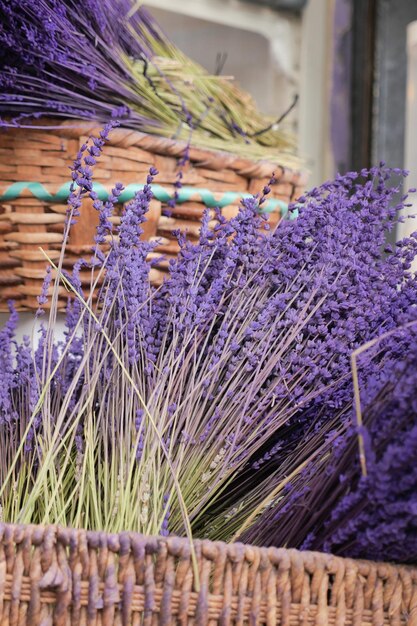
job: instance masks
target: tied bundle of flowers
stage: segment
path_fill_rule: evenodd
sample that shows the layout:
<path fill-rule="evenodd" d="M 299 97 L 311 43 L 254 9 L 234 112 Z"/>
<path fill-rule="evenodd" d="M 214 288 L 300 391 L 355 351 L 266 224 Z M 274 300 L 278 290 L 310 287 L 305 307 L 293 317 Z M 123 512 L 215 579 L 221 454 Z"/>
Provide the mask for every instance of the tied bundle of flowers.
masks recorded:
<path fill-rule="evenodd" d="M 170 264 L 169 278 L 157 289 L 149 283 L 151 243 L 140 240 L 141 229 L 152 195 L 153 169 L 144 187 L 126 209 L 118 229 L 112 229 L 112 209 L 123 188 L 117 184 L 106 204 L 97 199 L 92 182 L 93 169 L 109 133 L 109 127 L 83 147 L 74 166 L 65 240 L 85 195 L 91 196 L 100 218 L 92 259 L 78 263 L 70 277 L 62 269 L 62 261 L 47 274 L 41 302 L 52 292 L 48 322 L 41 325 L 38 346 L 32 349 L 29 339 L 18 345 L 13 338 L 18 318 L 14 310 L 0 337 L 0 350 L 5 375 L 0 397 L 1 436 L 0 495 L 3 518 L 10 521 L 52 523 L 112 531 L 132 529 L 147 533 L 187 533 L 228 540 L 257 528 L 255 541 L 262 539 L 258 521 L 277 503 L 291 503 L 293 483 L 302 482 L 311 465 L 320 469 L 351 424 L 352 393 L 349 357 L 353 349 L 413 317 L 417 284 L 409 268 L 417 243 L 412 237 L 392 251 L 383 249 L 386 233 L 394 225 L 405 202 L 394 182 L 401 182 L 402 172 L 381 167 L 349 174 L 310 192 L 300 203 L 297 220 L 282 222 L 273 233 L 260 228 L 265 224 L 258 208 L 264 197 L 243 200 L 239 215 L 228 222 L 218 213 L 214 221 L 208 212 L 202 222 L 199 242 L 194 245 L 178 234 L 181 252 Z M 61 281 L 72 294 L 67 310 L 65 338 L 60 341 L 55 334 L 57 290 Z M 83 298 L 79 271 L 91 271 L 92 293 L 100 283 L 98 301 Z"/>
<path fill-rule="evenodd" d="M 415 564 L 417 560 L 417 475 L 415 467 L 417 436 L 417 408 L 415 395 L 417 364 L 417 322 L 409 322 L 356 350 L 354 363 L 359 359 L 355 421 L 359 423 L 359 429 L 352 427 L 340 445 L 332 460 L 331 471 L 327 471 L 325 476 L 316 476 L 315 480 L 321 483 L 322 491 L 315 491 L 315 519 L 308 520 L 300 538 L 300 546 L 309 549 L 317 549 L 355 557 L 387 560 Z"/>
<path fill-rule="evenodd" d="M 176 48 L 146 10 L 133 0 L 88 0 L 81 6 L 74 0 L 1 0 L 2 27 L 0 31 L 0 114 L 4 116 L 3 125 L 24 125 L 40 117 L 107 121 L 111 115 L 122 120 L 123 126 L 151 134 L 188 141 L 192 129 L 192 143 L 203 147 L 236 152 L 254 158 L 280 158 L 291 164 L 295 150 L 295 142 L 290 133 L 274 126 L 275 121 L 261 114 L 252 99 L 227 77 L 211 75 Z"/>

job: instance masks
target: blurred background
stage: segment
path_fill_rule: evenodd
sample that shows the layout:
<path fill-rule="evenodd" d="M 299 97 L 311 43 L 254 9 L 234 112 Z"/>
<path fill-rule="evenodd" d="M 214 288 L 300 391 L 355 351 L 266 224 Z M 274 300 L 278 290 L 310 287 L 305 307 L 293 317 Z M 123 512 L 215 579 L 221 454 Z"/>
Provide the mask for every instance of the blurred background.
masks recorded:
<path fill-rule="evenodd" d="M 417 118 L 413 105 L 415 77 L 412 72 L 414 41 L 417 55 L 417 32 L 408 26 L 417 18 L 417 0 L 147 0 L 146 4 L 176 44 L 209 70 L 232 75 L 253 95 L 263 111 L 279 117 L 298 95 L 298 103 L 291 114 L 291 120 L 298 135 L 300 151 L 307 161 L 312 185 L 318 184 L 338 171 L 362 168 L 383 159 L 392 166 L 417 169 L 410 145 L 405 140 L 406 135 L 412 141 Z"/>

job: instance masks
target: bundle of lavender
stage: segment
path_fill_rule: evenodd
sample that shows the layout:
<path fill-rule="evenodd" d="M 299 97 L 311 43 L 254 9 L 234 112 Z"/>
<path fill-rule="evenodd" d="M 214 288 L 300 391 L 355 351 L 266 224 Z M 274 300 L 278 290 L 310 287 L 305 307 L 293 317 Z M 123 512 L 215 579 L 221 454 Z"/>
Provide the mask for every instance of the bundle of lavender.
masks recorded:
<path fill-rule="evenodd" d="M 284 541 L 288 546 L 332 552 L 347 556 L 417 564 L 417 476 L 415 468 L 417 433 L 417 407 L 415 397 L 416 353 L 416 337 L 417 323 L 413 321 L 400 326 L 365 345 L 366 355 L 359 349 L 362 360 L 359 379 L 361 384 L 353 420 L 347 423 L 346 432 L 334 438 L 333 448 L 320 464 L 309 461 L 302 475 L 298 476 L 280 501 L 265 509 L 255 524 L 245 533 L 244 538 L 269 545 L 279 545 Z"/>
<path fill-rule="evenodd" d="M 0 113 L 4 118 L 1 123 L 7 125 L 24 125 L 45 117 L 107 121 L 111 115 L 122 120 L 123 126 L 161 136 L 188 140 L 191 132 L 193 145 L 235 152 L 250 158 L 278 159 L 290 165 L 294 161 L 295 143 L 290 133 L 274 126 L 275 121 L 261 114 L 252 99 L 228 78 L 210 74 L 175 47 L 143 7 L 133 0 L 87 0 L 82 7 L 74 0 L 0 0 L 2 27 L 0 31 Z"/>
<path fill-rule="evenodd" d="M 293 541 L 302 547 L 334 552 L 355 557 L 390 560 L 413 564 L 417 563 L 417 475 L 415 465 L 417 438 L 417 408 L 415 396 L 416 357 L 417 353 L 416 335 L 417 323 L 413 321 L 402 325 L 363 346 L 353 354 L 359 358 L 359 374 L 356 380 L 356 415 L 346 437 L 338 439 L 338 447 L 325 467 L 314 474 L 312 466 L 302 494 L 295 488 L 290 499 L 296 508 L 317 504 L 313 515 L 306 519 L 302 529 L 298 522 Z M 276 510 L 274 530 L 268 541 L 279 542 L 279 521 L 286 513 Z M 321 491 L 313 495 L 318 487 Z"/>
<path fill-rule="evenodd" d="M 0 501 L 3 520 L 24 523 L 51 523 L 109 531 L 130 529 L 150 534 L 192 534 L 217 539 L 247 538 L 257 543 L 310 544 L 350 551 L 349 537 L 365 525 L 370 512 L 357 459 L 350 354 L 368 341 L 385 337 L 399 325 L 414 321 L 417 285 L 409 266 L 417 251 L 417 239 L 413 237 L 389 250 L 384 242 L 406 200 L 399 193 L 403 172 L 382 167 L 349 174 L 310 192 L 300 201 L 296 220 L 282 221 L 273 233 L 259 228 L 264 223 L 258 207 L 265 196 L 243 200 L 238 217 L 228 221 L 218 214 L 213 227 L 210 214 L 203 219 L 199 241 L 195 246 L 179 235 L 181 251 L 163 285 L 154 289 L 149 281 L 151 243 L 139 239 L 151 198 L 154 170 L 126 210 L 117 229 L 112 226 L 112 208 L 123 187 L 117 183 L 108 202 L 103 204 L 92 189 L 92 174 L 111 127 L 83 146 L 74 167 L 64 246 L 84 196 L 91 196 L 100 219 L 92 259 L 77 263 L 71 276 L 62 271 L 63 251 L 57 267 L 50 262 L 37 316 L 40 327 L 37 346 L 27 338 L 20 345 L 14 338 L 18 317 L 11 304 L 11 316 L 0 335 L 0 348 L 3 382 L 0 394 Z M 402 470 L 391 464 L 388 434 L 380 437 L 375 473 L 381 464 L 394 483 Z M 58 287 L 62 284 L 70 291 L 64 340 L 56 337 Z M 368 386 L 388 360 L 399 356 L 383 345 L 367 364 Z M 101 285 L 97 303 L 83 296 L 79 273 L 91 270 L 92 287 Z M 342 485 L 329 512 L 326 501 L 332 481 Z M 323 510 L 330 537 L 320 535 L 317 512 Z M 378 409 L 376 428 L 383 432 L 385 412 Z M 397 424 L 395 446 L 407 445 Z M 386 558 L 383 536 L 378 546 L 377 558 Z M 49 298 L 49 320 L 41 318 L 42 307 Z M 366 546 L 357 542 L 353 552 L 366 556 Z M 406 419 L 417 421 L 410 404 Z M 375 475 L 373 468 L 366 478 L 368 486 Z M 407 500 L 409 493 L 404 485 L 400 496 Z M 378 395 L 378 406 L 384 406 L 384 395 Z M 400 550 L 391 557 L 404 558 Z"/>

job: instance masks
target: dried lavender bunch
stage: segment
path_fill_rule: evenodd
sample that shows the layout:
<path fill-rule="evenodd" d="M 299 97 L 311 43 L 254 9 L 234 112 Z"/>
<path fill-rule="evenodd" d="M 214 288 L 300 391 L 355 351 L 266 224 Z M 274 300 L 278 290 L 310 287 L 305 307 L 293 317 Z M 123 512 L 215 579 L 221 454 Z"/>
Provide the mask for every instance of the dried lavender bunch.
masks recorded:
<path fill-rule="evenodd" d="M 71 1 L 61 2 L 54 0 L 13 0 L 12 2 L 2 1 L 0 7 L 4 20 L 0 38 L 2 44 L 0 60 L 1 112 L 8 114 L 22 114 L 21 123 L 26 117 L 50 115 L 57 117 L 107 120 L 112 113 L 116 117 L 133 116 L 132 122 L 149 129 L 158 127 L 157 121 L 143 110 L 144 98 L 133 89 L 132 79 L 128 76 L 129 59 L 149 60 L 152 51 L 145 37 L 140 38 L 140 29 L 135 37 L 124 24 L 133 4 L 128 0 L 101 3 L 93 0 L 84 3 L 82 13 L 76 3 Z M 151 17 L 142 9 L 137 17 L 138 25 L 157 38 Z M 135 107 L 129 108 L 136 102 L 142 114 L 136 113 Z"/>
<path fill-rule="evenodd" d="M 416 514 L 417 474 L 415 468 L 417 421 L 417 406 L 415 396 L 417 361 L 416 324 L 404 325 L 377 342 L 361 356 L 360 378 L 361 382 L 361 403 L 363 407 L 363 426 L 359 430 L 365 441 L 365 465 L 361 468 L 358 456 L 358 429 L 353 426 L 335 454 L 332 466 L 332 474 L 328 473 L 326 494 L 317 494 L 316 509 L 320 521 L 314 525 L 303 543 L 303 547 L 318 549 L 356 557 L 411 563 L 417 563 L 417 529 Z"/>
<path fill-rule="evenodd" d="M 2 27 L 0 31 L 0 105 L 1 125 L 8 126 L 32 124 L 39 117 L 45 125 L 56 124 L 56 118 L 91 120 L 106 123 L 110 116 L 121 120 L 123 125 L 144 132 L 187 141 L 192 130 L 192 144 L 243 153 L 254 158 L 279 158 L 289 164 L 294 163 L 295 140 L 281 129 L 264 132 L 272 123 L 271 119 L 262 115 L 248 94 L 243 93 L 237 86 L 221 76 L 212 76 L 177 49 L 146 10 L 133 0 L 87 0 L 81 8 L 75 0 L 0 0 Z M 286 157 L 276 155 L 282 150 Z"/>
<path fill-rule="evenodd" d="M 360 182 L 360 174 L 351 173 L 308 193 L 293 231 L 287 223 L 277 235 L 283 250 L 286 230 L 293 248 L 295 275 L 300 267 L 317 269 L 323 285 L 324 302 L 307 329 L 316 332 L 309 338 L 302 332 L 297 343 L 285 356 L 294 363 L 298 377 L 293 386 L 285 379 L 288 368 L 279 363 L 283 373 L 281 393 L 288 400 L 295 396 L 294 411 L 288 420 L 277 428 L 274 436 L 253 461 L 251 468 L 236 481 L 237 501 L 228 513 L 236 525 L 235 537 L 265 545 L 289 545 L 300 547 L 320 517 L 320 504 L 332 501 L 327 490 L 328 475 L 332 476 L 333 452 L 343 444 L 352 422 L 351 408 L 353 396 L 350 356 L 353 350 L 370 339 L 416 317 L 416 281 L 410 267 L 416 252 L 415 236 L 398 243 L 394 250 L 385 244 L 384 230 L 391 228 L 406 197 L 396 205 L 389 205 L 395 192 L 385 186 L 395 171 L 372 170 L 374 181 Z M 317 394 L 305 395 L 305 380 L 322 383 Z M 288 254 L 281 269 L 283 280 L 293 259 Z M 248 502 L 254 507 L 254 513 L 243 522 Z M 311 282 L 311 277 L 304 275 L 304 284 Z M 294 237 L 302 250 L 293 247 Z M 307 253 L 301 246 L 308 242 Z M 361 176 L 368 176 L 371 172 L 363 171 Z M 316 258 L 309 256 L 309 246 Z"/>
<path fill-rule="evenodd" d="M 417 475 L 414 470 L 415 446 L 417 426 L 417 407 L 415 398 L 416 346 L 416 328 L 415 315 L 416 306 L 414 278 L 398 286 L 393 318 L 399 325 L 355 351 L 360 359 L 359 384 L 363 426 L 359 425 L 356 410 L 335 413 L 331 404 L 324 403 L 325 419 L 335 426 L 334 417 L 342 418 L 343 429 L 332 428 L 326 435 L 321 459 L 313 458 L 307 462 L 300 473 L 285 484 L 280 491 L 280 496 L 270 502 L 251 528 L 242 535 L 243 539 L 260 543 L 332 552 L 344 556 L 410 563 L 417 563 L 417 539 L 416 510 Z M 400 241 L 390 261 L 409 272 L 412 258 L 409 246 L 414 246 L 414 236 L 408 240 Z M 360 463 L 360 437 L 365 442 L 365 457 Z M 350 383 L 345 390 L 353 397 L 353 389 Z M 394 252 L 389 246 L 387 251 L 390 255 Z"/>
<path fill-rule="evenodd" d="M 149 283 L 151 245 L 139 238 L 151 197 L 154 169 L 145 186 L 128 207 L 116 232 L 111 225 L 112 206 L 123 188 L 117 184 L 108 203 L 102 204 L 92 190 L 92 169 L 103 147 L 107 130 L 101 138 L 92 140 L 74 166 L 68 225 L 78 212 L 81 194 L 90 196 L 101 218 L 93 258 L 84 262 L 101 285 L 98 303 L 83 299 L 78 264 L 70 278 L 57 271 L 56 287 L 61 280 L 77 295 L 68 306 L 66 340 L 54 340 L 54 307 L 35 353 L 28 343 L 17 347 L 13 344 L 14 315 L 0 337 L 3 363 L 9 373 L 1 397 L 2 434 L 0 439 L 7 448 L 2 455 L 0 499 L 6 520 L 54 522 L 110 530 L 129 528 L 146 532 L 185 532 L 184 508 L 195 534 L 227 539 L 242 533 L 259 519 L 271 499 L 282 496 L 289 474 L 299 481 L 308 459 L 320 463 L 327 459 L 332 431 L 342 435 L 349 425 L 351 396 L 349 355 L 352 350 L 412 315 L 409 303 L 415 301 L 415 283 L 408 264 L 415 254 L 416 241 L 412 238 L 396 251 L 383 252 L 386 231 L 392 228 L 405 201 L 392 181 L 401 182 L 402 172 L 381 167 L 341 177 L 309 193 L 300 203 L 298 219 L 282 223 L 274 233 L 262 232 L 258 197 L 243 201 L 239 216 L 227 222 L 219 213 L 213 227 L 208 212 L 202 223 L 199 242 L 194 246 L 179 234 L 180 256 L 170 264 L 170 278 L 156 290 Z M 107 252 L 103 244 L 112 241 Z"/>

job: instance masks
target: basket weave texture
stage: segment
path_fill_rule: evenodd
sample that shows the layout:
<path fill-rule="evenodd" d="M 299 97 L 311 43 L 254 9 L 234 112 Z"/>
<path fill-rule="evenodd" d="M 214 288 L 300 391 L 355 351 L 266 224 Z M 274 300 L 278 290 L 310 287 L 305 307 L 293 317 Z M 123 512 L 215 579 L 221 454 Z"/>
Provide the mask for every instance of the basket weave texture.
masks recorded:
<path fill-rule="evenodd" d="M 174 537 L 153 538 L 127 532 L 116 535 L 52 527 L 0 525 L 0 623 L 15 626 L 151 625 L 171 626 L 171 624 L 228 625 L 329 625 L 382 626 L 386 624 L 415 626 L 417 622 L 417 570 L 409 567 L 358 561 L 317 553 L 195 540 L 194 544 L 199 575 L 199 590 L 197 583 L 188 540 Z"/>
<path fill-rule="evenodd" d="M 62 188 L 70 182 L 69 168 L 81 146 L 90 135 L 97 135 L 99 129 L 96 123 L 73 122 L 62 124 L 58 127 L 2 130 L 0 134 L 0 311 L 5 309 L 7 299 L 13 298 L 20 309 L 38 308 L 37 297 L 41 289 L 46 262 L 40 247 L 54 260 L 58 257 L 64 228 L 67 193 Z M 191 239 L 198 235 L 199 225 L 205 207 L 220 204 L 225 215 L 230 217 L 237 213 L 241 193 L 259 193 L 275 171 L 277 181 L 271 190 L 270 199 L 287 203 L 300 195 L 306 183 L 306 174 L 269 162 L 253 162 L 228 153 L 210 151 L 192 147 L 189 151 L 189 162 L 185 166 L 182 183 L 188 194 L 173 210 L 170 216 L 164 215 L 166 204 L 164 194 L 170 197 L 174 194 L 178 171 L 178 162 L 184 155 L 186 143 L 148 135 L 127 129 L 117 128 L 112 131 L 109 142 L 94 171 L 94 180 L 108 192 L 116 181 L 126 185 L 143 184 L 150 166 L 154 166 L 160 171 L 156 181 L 163 191 L 161 198 L 153 201 L 143 236 L 148 239 L 157 238 L 161 241 L 154 254 L 164 254 L 166 259 L 159 269 L 152 269 L 152 278 L 155 283 L 161 282 L 169 261 L 178 251 L 178 244 L 171 231 L 178 229 L 186 231 Z M 78 257 L 90 255 L 98 216 L 90 200 L 85 200 L 77 224 L 73 227 L 67 249 L 66 266 L 71 267 Z M 282 213 L 276 205 L 269 215 L 271 227 L 277 223 Z M 119 205 L 119 214 L 112 219 L 117 224 L 124 205 Z"/>

